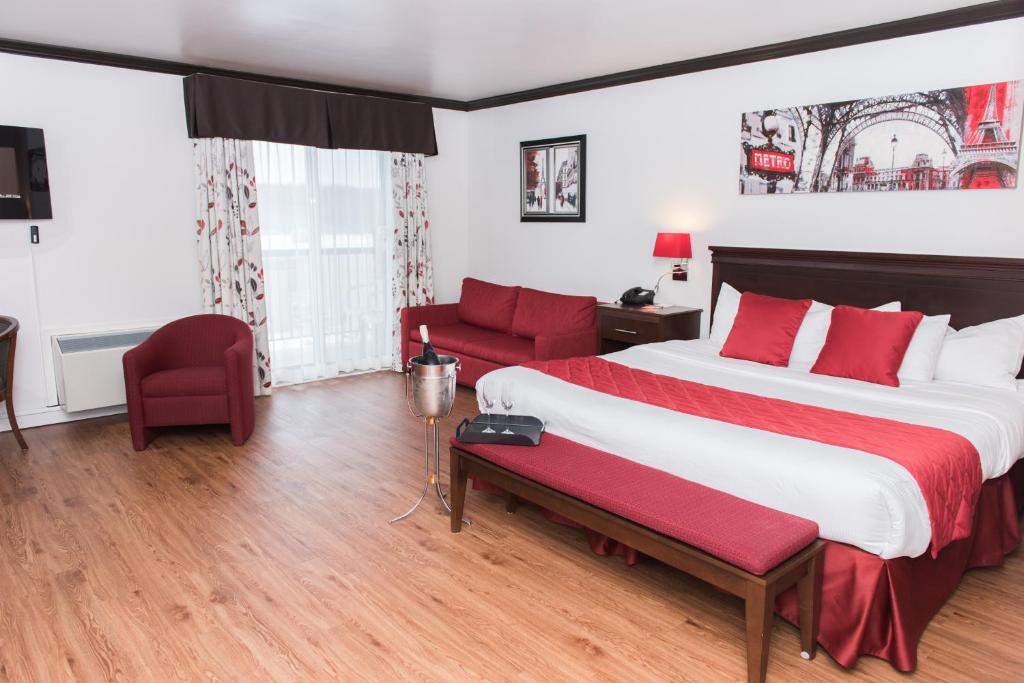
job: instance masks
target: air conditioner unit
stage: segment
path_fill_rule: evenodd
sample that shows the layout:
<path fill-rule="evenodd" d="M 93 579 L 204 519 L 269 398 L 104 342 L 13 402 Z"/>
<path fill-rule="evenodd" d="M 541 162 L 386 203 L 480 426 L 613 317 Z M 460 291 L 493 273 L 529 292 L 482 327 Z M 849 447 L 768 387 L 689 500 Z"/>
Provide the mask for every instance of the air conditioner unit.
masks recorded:
<path fill-rule="evenodd" d="M 124 353 L 148 338 L 155 329 L 140 329 L 81 334 L 52 335 L 51 339 L 58 403 L 68 412 L 73 412 L 119 405 L 126 403 L 122 359 Z"/>

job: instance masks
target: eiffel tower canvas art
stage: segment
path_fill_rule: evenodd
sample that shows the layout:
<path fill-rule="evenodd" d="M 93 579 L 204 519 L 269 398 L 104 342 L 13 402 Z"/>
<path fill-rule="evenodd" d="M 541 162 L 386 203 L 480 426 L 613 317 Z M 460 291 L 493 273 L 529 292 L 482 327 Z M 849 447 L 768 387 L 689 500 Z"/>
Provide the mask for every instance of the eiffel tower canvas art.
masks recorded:
<path fill-rule="evenodd" d="M 857 192 L 1016 188 L 1019 163 L 1024 91 L 1019 80 L 836 102 L 748 112 L 741 116 L 740 167 L 739 188 L 740 194 L 779 194 L 821 192 Z"/>

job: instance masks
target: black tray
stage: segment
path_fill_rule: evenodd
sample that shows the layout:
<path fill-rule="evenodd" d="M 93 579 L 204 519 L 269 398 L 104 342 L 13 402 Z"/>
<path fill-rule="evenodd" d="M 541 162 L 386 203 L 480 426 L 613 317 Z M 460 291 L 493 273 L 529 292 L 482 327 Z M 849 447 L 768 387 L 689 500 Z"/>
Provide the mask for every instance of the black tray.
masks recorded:
<path fill-rule="evenodd" d="M 544 423 L 539 419 L 533 416 L 511 415 L 506 419 L 506 415 L 479 415 L 471 420 L 463 419 L 456 429 L 456 440 L 465 443 L 475 443 L 526 446 L 538 446 L 544 430 Z M 483 433 L 489 424 L 495 433 Z M 508 427 L 514 434 L 501 434 Z"/>

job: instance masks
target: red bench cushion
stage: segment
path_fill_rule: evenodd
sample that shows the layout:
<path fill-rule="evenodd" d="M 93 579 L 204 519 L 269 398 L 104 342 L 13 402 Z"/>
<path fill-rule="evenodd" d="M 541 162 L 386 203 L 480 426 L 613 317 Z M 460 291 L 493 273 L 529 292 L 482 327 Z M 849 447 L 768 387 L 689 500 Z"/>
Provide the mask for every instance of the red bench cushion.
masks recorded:
<path fill-rule="evenodd" d="M 457 308 L 459 321 L 473 325 L 502 332 L 508 332 L 511 326 L 520 290 L 519 286 L 503 286 L 468 277 L 463 280 L 461 295 Z"/>
<path fill-rule="evenodd" d="M 574 296 L 550 293 L 523 287 L 520 292 L 511 326 L 511 332 L 516 335 L 532 339 L 540 335 L 554 335 L 593 329 L 596 323 L 596 298 L 587 296 Z"/>
<path fill-rule="evenodd" d="M 818 526 L 815 522 L 757 504 L 650 467 L 546 433 L 539 447 L 498 446 L 483 444 L 464 444 L 452 439 L 453 445 L 520 475 L 697 548 L 756 575 L 762 575 L 803 549 L 818 537 Z"/>

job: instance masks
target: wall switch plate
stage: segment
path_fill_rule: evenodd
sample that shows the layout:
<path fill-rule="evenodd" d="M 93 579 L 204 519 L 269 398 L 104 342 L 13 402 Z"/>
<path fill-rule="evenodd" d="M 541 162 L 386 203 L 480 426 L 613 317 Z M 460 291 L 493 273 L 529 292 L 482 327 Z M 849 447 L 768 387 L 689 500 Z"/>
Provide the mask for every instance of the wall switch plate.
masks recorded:
<path fill-rule="evenodd" d="M 39 227 L 34 225 L 30 227 L 30 240 L 32 244 L 39 244 L 40 240 L 39 233 Z"/>

